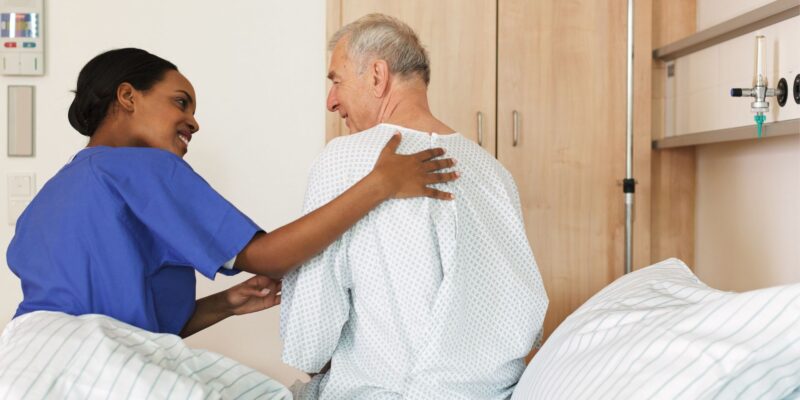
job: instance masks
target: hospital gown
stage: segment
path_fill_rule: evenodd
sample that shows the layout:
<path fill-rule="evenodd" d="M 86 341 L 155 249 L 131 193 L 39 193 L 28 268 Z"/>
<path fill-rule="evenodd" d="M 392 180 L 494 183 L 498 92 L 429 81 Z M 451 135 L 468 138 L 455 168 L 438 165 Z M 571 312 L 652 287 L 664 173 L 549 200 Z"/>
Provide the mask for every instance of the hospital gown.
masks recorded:
<path fill-rule="evenodd" d="M 390 200 L 378 206 L 326 250 L 284 278 L 281 315 L 281 331 L 284 342 L 283 361 L 309 373 L 318 372 L 331 359 L 331 369 L 300 389 L 298 398 L 349 399 L 507 399 L 524 370 L 524 358 L 540 336 L 548 300 L 525 233 L 517 190 L 509 173 L 490 154 L 459 134 L 442 135 L 419 132 L 383 123 L 362 133 L 335 139 L 326 148 L 311 171 L 304 212 L 310 212 L 336 197 L 370 172 L 386 142 L 399 130 L 404 136 L 398 152 L 408 154 L 436 147 L 445 148 L 447 157 L 456 158 L 460 180 L 435 186 L 456 195 L 454 202 L 422 198 Z"/>

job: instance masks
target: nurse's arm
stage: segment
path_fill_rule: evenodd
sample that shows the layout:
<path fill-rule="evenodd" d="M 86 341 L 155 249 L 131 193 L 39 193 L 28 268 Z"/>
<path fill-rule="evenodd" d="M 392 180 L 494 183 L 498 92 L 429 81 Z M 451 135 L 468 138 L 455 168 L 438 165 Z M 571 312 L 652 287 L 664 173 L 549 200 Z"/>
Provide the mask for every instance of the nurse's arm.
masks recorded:
<path fill-rule="evenodd" d="M 196 301 L 194 313 L 180 332 L 180 336 L 185 338 L 233 315 L 241 315 L 261 311 L 274 306 L 280 304 L 280 295 L 281 285 L 280 281 L 273 280 L 264 276 L 254 276 L 245 281 L 226 290 L 203 298 Z"/>
<path fill-rule="evenodd" d="M 452 167 L 455 162 L 451 159 L 433 159 L 444 154 L 444 150 L 437 148 L 410 155 L 395 154 L 401 136 L 397 135 L 391 139 L 383 150 L 372 172 L 331 202 L 297 220 L 269 233 L 258 232 L 238 255 L 234 264 L 237 269 L 278 279 L 322 251 L 376 206 L 388 198 L 427 197 L 445 200 L 452 199 L 452 195 L 426 186 L 435 183 L 452 181 L 458 178 L 458 173 L 434 173 L 441 169 Z"/>

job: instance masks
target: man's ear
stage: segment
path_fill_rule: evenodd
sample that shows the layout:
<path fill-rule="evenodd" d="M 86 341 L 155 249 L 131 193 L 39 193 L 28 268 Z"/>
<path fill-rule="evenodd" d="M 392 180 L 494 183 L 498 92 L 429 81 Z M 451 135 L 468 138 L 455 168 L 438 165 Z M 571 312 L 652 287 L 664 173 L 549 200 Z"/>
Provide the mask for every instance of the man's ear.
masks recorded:
<path fill-rule="evenodd" d="M 370 72 L 372 76 L 372 87 L 373 95 L 378 98 L 383 98 L 389 88 L 390 71 L 387 62 L 383 60 L 378 59 L 373 61 L 370 66 Z"/>
<path fill-rule="evenodd" d="M 119 107 L 120 107 L 124 110 L 133 112 L 134 108 L 134 97 L 135 89 L 130 83 L 124 82 L 118 86 L 116 93 L 116 99 Z"/>

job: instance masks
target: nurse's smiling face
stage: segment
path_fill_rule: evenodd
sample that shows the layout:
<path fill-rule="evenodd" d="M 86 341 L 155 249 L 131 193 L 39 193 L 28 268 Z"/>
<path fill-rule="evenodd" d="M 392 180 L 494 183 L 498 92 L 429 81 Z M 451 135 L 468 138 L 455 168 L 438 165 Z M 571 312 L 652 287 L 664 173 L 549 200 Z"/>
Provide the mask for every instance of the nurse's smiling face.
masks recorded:
<path fill-rule="evenodd" d="M 122 107 L 128 111 L 129 127 L 128 137 L 130 146 L 159 148 L 173 153 L 182 158 L 186 154 L 193 134 L 198 131 L 199 125 L 194 116 L 196 108 L 196 97 L 194 89 L 189 81 L 180 72 L 173 70 L 165 71 L 163 79 L 155 84 L 149 90 L 141 91 L 123 83 L 118 90 L 118 94 Z"/>

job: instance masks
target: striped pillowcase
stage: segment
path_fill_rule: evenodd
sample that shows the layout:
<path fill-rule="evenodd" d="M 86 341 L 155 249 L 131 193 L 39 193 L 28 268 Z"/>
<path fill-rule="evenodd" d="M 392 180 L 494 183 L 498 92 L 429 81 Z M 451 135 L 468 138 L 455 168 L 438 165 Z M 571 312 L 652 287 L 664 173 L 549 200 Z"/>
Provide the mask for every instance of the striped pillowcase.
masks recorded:
<path fill-rule="evenodd" d="M 707 287 L 678 259 L 670 259 L 619 278 L 590 299 L 563 322 L 547 341 L 528 367 L 516 388 L 513 399 L 742 399 L 797 397 L 800 389 L 800 365 L 800 283 L 740 293 L 724 292 Z"/>

